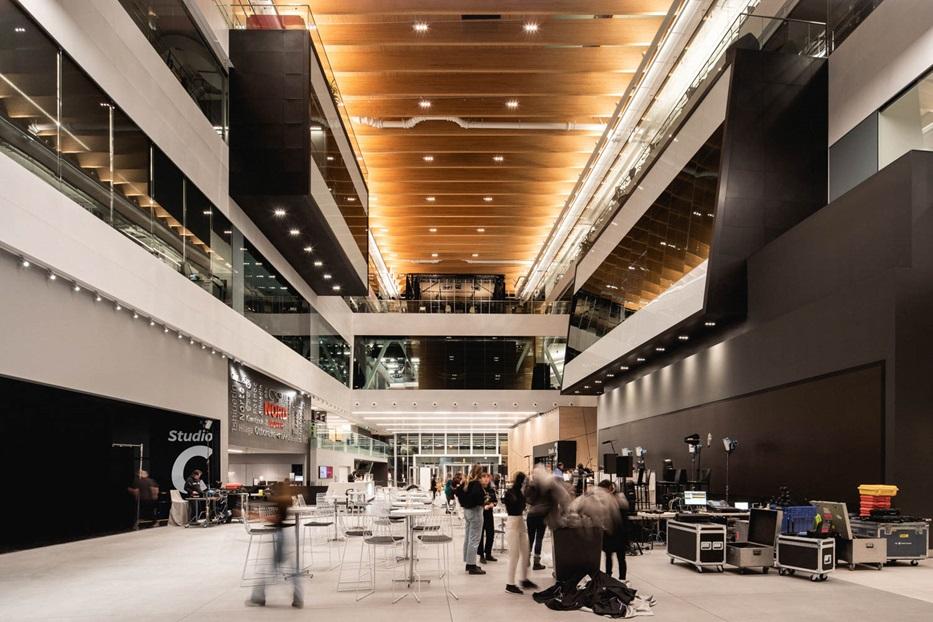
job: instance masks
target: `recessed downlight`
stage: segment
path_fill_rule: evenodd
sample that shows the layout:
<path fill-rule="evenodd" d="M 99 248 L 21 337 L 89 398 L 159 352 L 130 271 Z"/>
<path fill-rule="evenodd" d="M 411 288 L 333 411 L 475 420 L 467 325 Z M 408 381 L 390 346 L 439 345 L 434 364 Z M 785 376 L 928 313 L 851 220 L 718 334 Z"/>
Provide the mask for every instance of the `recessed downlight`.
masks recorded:
<path fill-rule="evenodd" d="M 493 161 L 497 163 L 500 163 L 504 161 L 504 156 L 500 155 L 497 155 L 493 156 Z"/>
<path fill-rule="evenodd" d="M 303 248 L 304 252 L 309 253 L 313 252 L 313 247 L 309 246 L 307 246 Z"/>
<path fill-rule="evenodd" d="M 678 340 L 683 341 L 687 341 L 689 340 L 689 336 L 685 335 L 679 335 L 678 338 Z"/>
<path fill-rule="evenodd" d="M 332 277 L 332 275 L 328 273 L 326 273 L 322 275 L 322 276 L 324 280 L 330 280 Z"/>
<path fill-rule="evenodd" d="M 415 32 L 420 33 L 426 33 L 429 29 L 429 24 L 426 22 L 421 21 L 413 23 L 412 27 Z"/>
<path fill-rule="evenodd" d="M 472 257 L 477 258 L 475 257 L 479 257 L 479 253 L 472 253 Z"/>
<path fill-rule="evenodd" d="M 419 99 L 418 105 L 420 108 L 425 110 L 431 108 L 432 104 L 433 103 L 429 100 L 425 99 L 421 99 L 420 101 Z"/>
<path fill-rule="evenodd" d="M 665 352 L 666 350 L 666 348 L 662 346 L 659 346 L 655 348 L 655 351 L 660 352 Z"/>
<path fill-rule="evenodd" d="M 703 324 L 707 327 L 713 327 L 717 324 L 713 321 L 707 321 Z"/>
<path fill-rule="evenodd" d="M 512 110 L 516 109 L 519 107 L 519 103 L 517 99 L 510 99 L 505 102 L 505 105 L 508 109 Z"/>
<path fill-rule="evenodd" d="M 321 267 L 323 264 L 323 262 L 319 260 L 317 260 L 313 262 L 313 265 L 316 267 Z"/>
<path fill-rule="evenodd" d="M 493 197 L 491 196 L 484 196 L 483 199 L 484 202 L 491 202 L 493 201 Z"/>
<path fill-rule="evenodd" d="M 638 362 L 645 362 L 646 359 L 643 357 L 637 357 L 636 360 Z"/>
<path fill-rule="evenodd" d="M 338 284 L 332 286 L 332 290 L 335 291 L 339 291 L 341 290 L 341 286 Z"/>
<path fill-rule="evenodd" d="M 434 160 L 434 156 L 432 155 L 424 155 L 422 159 L 426 162 L 433 162 Z"/>
<path fill-rule="evenodd" d="M 300 235 L 300 230 L 296 228 L 293 228 L 289 230 L 289 235 L 293 236 L 297 236 Z"/>
<path fill-rule="evenodd" d="M 475 230 L 479 233 L 483 233 L 485 232 L 485 228 L 480 227 Z"/>
<path fill-rule="evenodd" d="M 286 210 L 281 208 L 276 208 L 273 213 L 275 217 L 284 217 L 286 214 Z"/>
<path fill-rule="evenodd" d="M 431 227 L 430 229 L 429 227 L 429 232 L 434 233 L 438 232 L 436 227 Z"/>
<path fill-rule="evenodd" d="M 438 253 L 432 253 L 431 256 L 432 258 L 436 258 L 438 257 Z"/>
<path fill-rule="evenodd" d="M 435 202 L 436 198 L 437 197 L 432 196 L 428 196 L 424 199 L 428 202 Z"/>
<path fill-rule="evenodd" d="M 535 22 L 527 22 L 523 24 L 523 31 L 530 34 L 537 33 L 539 30 L 539 24 Z"/>

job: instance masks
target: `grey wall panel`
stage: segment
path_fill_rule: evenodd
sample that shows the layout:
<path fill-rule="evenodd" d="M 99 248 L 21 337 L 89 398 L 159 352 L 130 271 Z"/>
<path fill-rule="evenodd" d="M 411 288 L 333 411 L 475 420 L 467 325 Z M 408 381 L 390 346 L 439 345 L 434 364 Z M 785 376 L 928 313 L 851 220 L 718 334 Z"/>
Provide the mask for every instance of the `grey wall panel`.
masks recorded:
<path fill-rule="evenodd" d="M 725 488 L 725 454 L 721 441 L 726 436 L 739 440 L 739 447 L 730 460 L 730 498 L 735 499 L 776 496 L 779 486 L 789 486 L 796 499 L 841 499 L 851 503 L 858 501 L 857 486 L 862 483 L 882 481 L 883 473 L 883 367 L 877 364 L 870 366 L 636 421 L 600 431 L 600 441 L 612 439 L 616 448 L 640 446 L 648 450 L 647 466 L 659 472 L 664 458 L 672 458 L 675 468 L 691 469 L 691 460 L 682 438 L 697 432 L 705 441 L 700 458 L 701 467 L 712 469 L 711 493 L 722 496 Z M 706 434 L 713 434 L 712 447 L 705 447 Z M 840 419 L 847 423 L 839 427 Z"/>
<path fill-rule="evenodd" d="M 878 112 L 869 116 L 829 148 L 829 200 L 833 201 L 878 171 Z"/>

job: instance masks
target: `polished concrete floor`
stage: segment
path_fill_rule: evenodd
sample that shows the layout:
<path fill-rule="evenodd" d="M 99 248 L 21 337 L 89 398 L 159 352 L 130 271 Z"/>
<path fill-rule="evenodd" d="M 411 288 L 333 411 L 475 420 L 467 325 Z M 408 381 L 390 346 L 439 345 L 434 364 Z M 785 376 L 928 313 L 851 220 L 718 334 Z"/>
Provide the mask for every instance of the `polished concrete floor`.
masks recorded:
<path fill-rule="evenodd" d="M 247 608 L 244 603 L 251 591 L 239 580 L 248 539 L 242 525 L 235 524 L 206 529 L 161 528 L 14 553 L 0 556 L 0 620 L 111 620 L 156 621 L 317 620 L 359 622 L 394 620 L 409 622 L 505 622 L 532 617 L 538 622 L 596 619 L 589 612 L 557 612 L 535 603 L 530 597 L 505 594 L 505 554 L 498 563 L 487 564 L 487 576 L 466 576 L 458 560 L 459 542 L 452 549 L 452 586 L 460 600 L 447 596 L 437 581 L 424 588 L 421 604 L 409 596 L 392 605 L 392 570 L 380 571 L 376 593 L 356 603 L 356 594 L 336 591 L 336 570 L 315 570 L 313 578 L 305 579 L 305 610 L 292 609 L 290 590 L 285 584 L 270 587 L 266 608 Z M 655 620 L 726 621 L 816 619 L 822 622 L 864 620 L 933 621 L 933 559 L 915 567 L 887 567 L 883 570 L 837 570 L 826 583 L 813 583 L 799 576 L 700 573 L 681 565 L 671 565 L 661 548 L 629 559 L 629 577 L 638 589 L 656 595 Z M 532 573 L 541 588 L 550 584 L 550 570 Z M 317 559 L 326 562 L 325 549 L 317 548 Z"/>

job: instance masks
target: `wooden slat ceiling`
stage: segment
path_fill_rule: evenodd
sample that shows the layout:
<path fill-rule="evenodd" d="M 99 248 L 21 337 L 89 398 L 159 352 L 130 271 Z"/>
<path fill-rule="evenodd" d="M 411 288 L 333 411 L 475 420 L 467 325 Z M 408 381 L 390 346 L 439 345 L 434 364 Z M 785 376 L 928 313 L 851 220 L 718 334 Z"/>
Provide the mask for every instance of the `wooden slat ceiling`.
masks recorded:
<path fill-rule="evenodd" d="M 672 0 L 357 0 L 302 0 L 310 5 L 318 35 L 348 116 L 396 121 L 418 116 L 455 116 L 471 122 L 535 122 L 600 124 L 608 121 L 669 9 Z M 601 134 L 598 130 L 465 129 L 447 121 L 430 121 L 408 129 L 377 128 L 355 122 L 353 129 L 367 167 L 370 196 L 370 225 L 391 271 L 399 276 L 416 272 L 505 274 L 510 292 L 538 253 Z M 526 32 L 525 24 L 536 23 L 537 32 Z M 428 25 L 425 32 L 416 32 L 415 23 Z M 517 100 L 517 108 L 506 107 L 508 100 Z M 424 100 L 432 104 L 427 110 L 418 105 Z"/>

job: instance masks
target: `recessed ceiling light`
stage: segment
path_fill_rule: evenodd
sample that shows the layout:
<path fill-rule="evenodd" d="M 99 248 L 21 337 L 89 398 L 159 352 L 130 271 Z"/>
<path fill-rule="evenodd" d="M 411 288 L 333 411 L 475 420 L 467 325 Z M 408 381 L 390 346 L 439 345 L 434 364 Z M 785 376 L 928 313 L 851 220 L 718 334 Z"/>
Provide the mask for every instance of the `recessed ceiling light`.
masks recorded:
<path fill-rule="evenodd" d="M 313 265 L 316 267 L 320 267 L 323 265 L 322 261 L 318 260 L 317 260 L 313 262 Z"/>
<path fill-rule="evenodd" d="M 292 236 L 296 236 L 300 235 L 300 230 L 296 228 L 293 228 L 289 230 L 289 234 Z"/>
<path fill-rule="evenodd" d="M 479 253 L 472 253 L 472 257 L 477 258 L 475 257 L 479 257 Z"/>
<path fill-rule="evenodd" d="M 432 105 L 431 100 L 421 99 L 418 104 L 420 108 L 425 109 L 429 109 Z"/>
<path fill-rule="evenodd" d="M 646 359 L 643 357 L 637 357 L 636 360 L 638 362 L 644 362 Z"/>
<path fill-rule="evenodd" d="M 333 291 L 340 291 L 341 287 L 339 284 L 332 286 Z"/>
<path fill-rule="evenodd" d="M 23 33 L 27 30 L 23 27 L 15 27 L 14 30 L 15 33 Z"/>
<path fill-rule="evenodd" d="M 412 27 L 414 31 L 420 33 L 424 33 L 428 31 L 429 27 L 428 23 L 424 22 L 415 22 Z"/>
<path fill-rule="evenodd" d="M 717 324 L 713 321 L 707 321 L 703 324 L 706 326 L 709 327 L 713 327 Z"/>
<path fill-rule="evenodd" d="M 323 274 L 323 279 L 326 280 L 330 280 L 332 277 L 332 275 L 328 273 L 324 273 L 326 274 Z"/>
<path fill-rule="evenodd" d="M 677 338 L 681 341 L 685 341 L 689 340 L 689 336 L 685 335 L 681 335 Z"/>
<path fill-rule="evenodd" d="M 353 196 L 349 197 L 348 198 L 347 200 L 351 202 L 355 202 L 356 201 L 356 197 L 351 197 Z"/>
<path fill-rule="evenodd" d="M 429 196 L 425 198 L 427 202 L 433 202 L 437 199 L 433 196 Z"/>
<path fill-rule="evenodd" d="M 328 155 L 327 157 L 326 155 L 326 160 L 329 161 L 333 161 L 335 160 L 334 156 L 332 156 Z"/>
<path fill-rule="evenodd" d="M 493 156 L 493 161 L 499 163 L 503 162 L 504 160 L 504 156 L 500 155 L 497 155 Z"/>
<path fill-rule="evenodd" d="M 614 378 L 615 376 L 615 374 L 611 373 L 607 373 L 607 378 Z"/>
<path fill-rule="evenodd" d="M 660 346 L 659 346 L 655 348 L 655 351 L 660 352 L 665 352 L 666 350 L 664 347 Z"/>
<path fill-rule="evenodd" d="M 584 385 L 584 389 L 588 389 L 591 387 L 588 385 Z"/>
<path fill-rule="evenodd" d="M 303 250 L 307 253 L 311 253 L 313 251 L 313 247 L 309 246 L 305 246 Z"/>
<path fill-rule="evenodd" d="M 597 384 L 602 384 L 602 381 L 597 379 L 597 380 L 594 381 L 596 385 Z"/>
<path fill-rule="evenodd" d="M 484 233 L 485 232 L 485 228 L 477 228 L 476 231 L 480 233 Z"/>
<path fill-rule="evenodd" d="M 486 202 L 491 202 L 493 201 L 493 197 L 489 196 L 486 196 L 482 198 Z"/>
<path fill-rule="evenodd" d="M 275 217 L 283 217 L 286 215 L 286 211 L 282 208 L 278 208 L 273 211 Z"/>
<path fill-rule="evenodd" d="M 434 233 L 436 233 L 438 228 L 432 227 L 430 229 L 429 227 L 429 232 Z"/>
<path fill-rule="evenodd" d="M 434 156 L 432 155 L 426 155 L 422 157 L 425 162 L 433 162 L 434 160 Z"/>
<path fill-rule="evenodd" d="M 535 22 L 526 22 L 523 26 L 524 32 L 529 33 L 536 33 L 539 29 L 539 25 Z"/>
<path fill-rule="evenodd" d="M 509 99 L 511 100 L 507 100 L 505 104 L 507 108 L 512 109 L 514 109 L 513 110 L 518 108 L 519 104 L 518 100 L 514 99 Z"/>
<path fill-rule="evenodd" d="M 436 258 L 438 257 L 438 253 L 433 253 L 431 254 L 432 258 Z"/>

